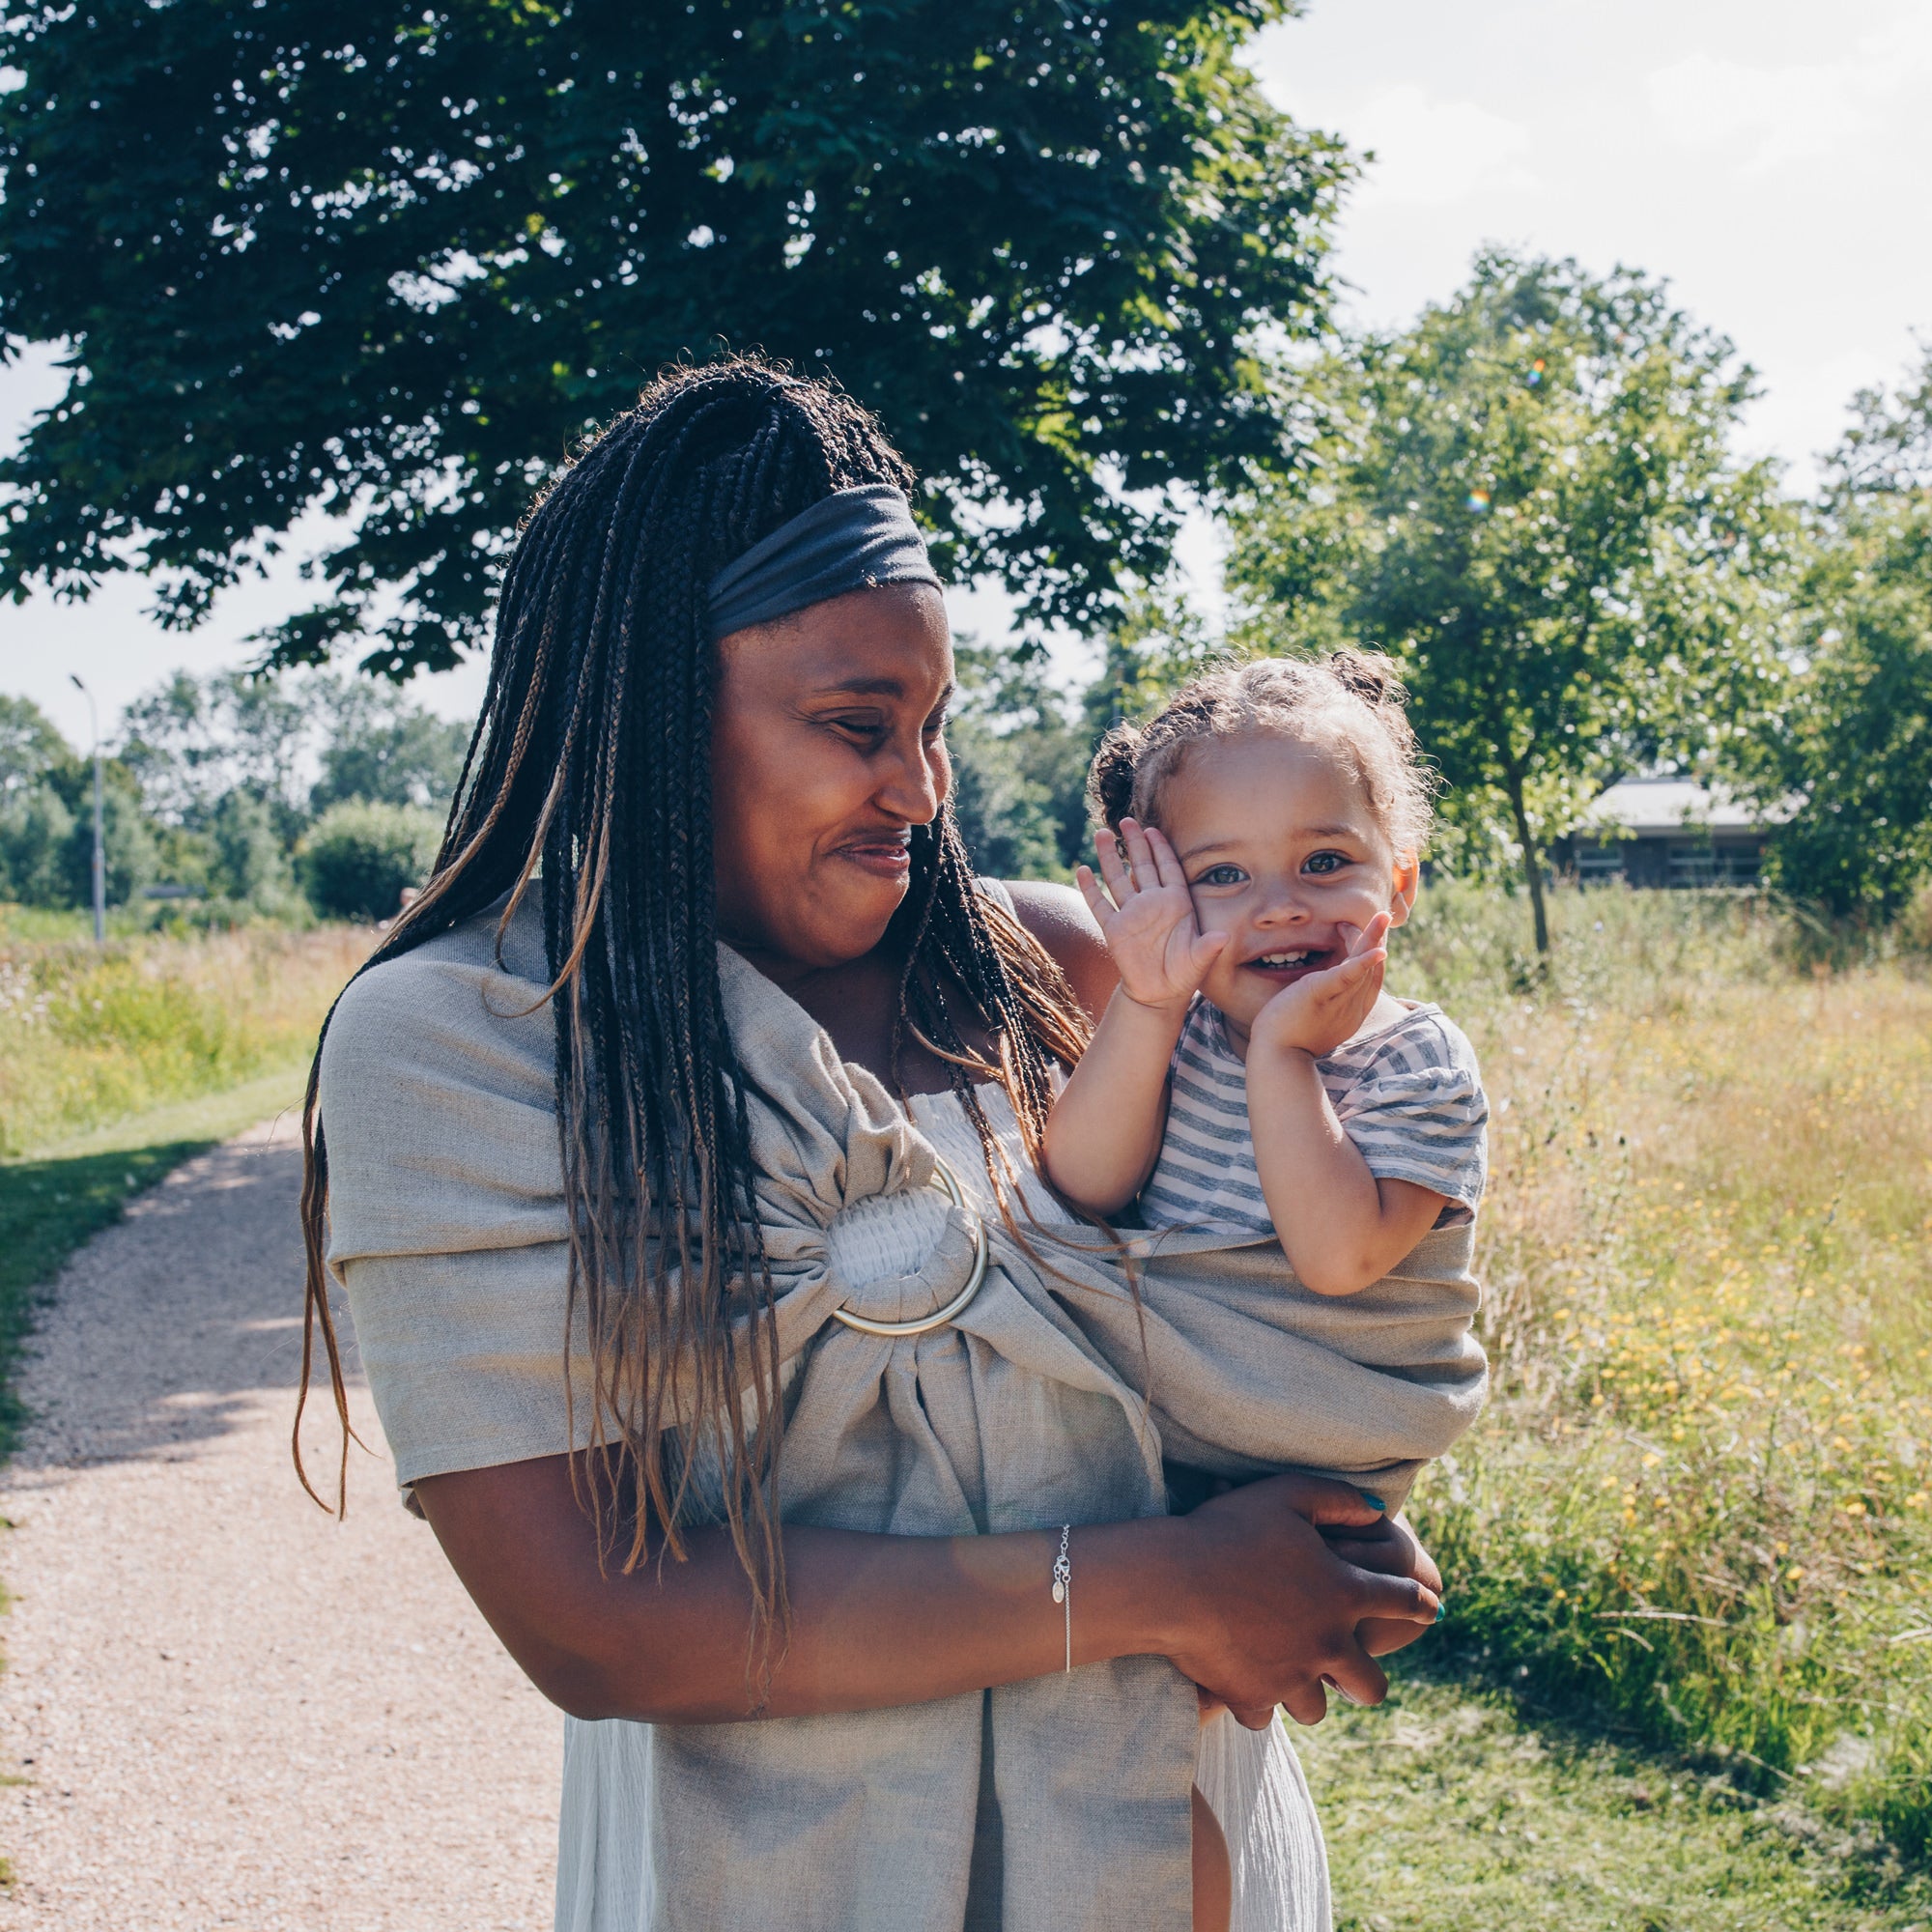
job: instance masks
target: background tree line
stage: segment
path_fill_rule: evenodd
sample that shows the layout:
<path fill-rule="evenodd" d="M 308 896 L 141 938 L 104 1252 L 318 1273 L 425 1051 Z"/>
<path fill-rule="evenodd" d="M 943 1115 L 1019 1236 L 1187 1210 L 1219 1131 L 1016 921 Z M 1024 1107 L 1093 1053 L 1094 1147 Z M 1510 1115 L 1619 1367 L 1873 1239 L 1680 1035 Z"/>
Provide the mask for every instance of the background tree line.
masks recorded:
<path fill-rule="evenodd" d="M 466 726 L 432 716 L 391 686 L 324 673 L 294 677 L 235 672 L 202 678 L 179 673 L 127 708 L 105 765 L 103 830 L 109 902 L 141 905 L 154 886 L 172 890 L 156 913 L 196 923 L 229 923 L 250 917 L 384 918 L 395 913 L 401 888 L 420 882 L 432 861 L 469 734 Z M 83 906 L 91 893 L 92 761 L 72 749 L 31 700 L 0 695 L 0 897 L 38 907 Z"/>

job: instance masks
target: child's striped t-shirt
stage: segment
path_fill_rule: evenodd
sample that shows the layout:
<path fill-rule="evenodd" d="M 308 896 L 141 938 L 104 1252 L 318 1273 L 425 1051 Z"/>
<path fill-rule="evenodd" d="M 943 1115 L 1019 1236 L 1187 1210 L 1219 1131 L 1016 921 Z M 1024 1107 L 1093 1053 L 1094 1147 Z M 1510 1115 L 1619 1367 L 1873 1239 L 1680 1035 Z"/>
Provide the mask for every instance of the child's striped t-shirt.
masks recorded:
<path fill-rule="evenodd" d="M 1317 1063 L 1321 1080 L 1341 1123 L 1374 1176 L 1411 1181 L 1449 1197 L 1437 1227 L 1471 1220 L 1486 1184 L 1488 1106 L 1474 1051 L 1463 1033 L 1435 1005 L 1411 1004 L 1400 1020 L 1350 1041 Z M 1218 1009 L 1197 997 L 1172 1059 L 1170 1105 L 1161 1153 L 1139 1201 L 1144 1225 L 1267 1234 L 1275 1232 L 1256 1169 L 1247 1106 L 1244 1058 L 1233 1047 Z"/>

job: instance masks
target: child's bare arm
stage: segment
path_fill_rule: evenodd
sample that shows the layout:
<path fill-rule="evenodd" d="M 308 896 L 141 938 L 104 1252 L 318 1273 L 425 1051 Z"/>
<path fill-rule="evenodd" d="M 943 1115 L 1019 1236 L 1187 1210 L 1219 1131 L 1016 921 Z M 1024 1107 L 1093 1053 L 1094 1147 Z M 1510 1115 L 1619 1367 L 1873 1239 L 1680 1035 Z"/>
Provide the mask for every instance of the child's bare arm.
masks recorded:
<path fill-rule="evenodd" d="M 1447 1197 L 1408 1180 L 1376 1178 L 1343 1128 L 1323 1090 L 1314 1055 L 1301 1048 L 1264 1047 L 1258 1034 L 1247 1062 L 1248 1104 L 1256 1162 L 1262 1188 L 1287 1257 L 1303 1284 L 1321 1295 L 1350 1295 L 1383 1276 L 1421 1240 L 1440 1213 Z"/>
<path fill-rule="evenodd" d="M 1103 834 L 1097 842 L 1105 894 L 1089 868 L 1080 867 L 1076 878 L 1107 939 L 1122 978 L 1091 1043 L 1053 1107 L 1047 1125 L 1044 1151 L 1047 1175 L 1068 1198 L 1101 1215 L 1113 1213 L 1134 1198 L 1154 1167 L 1165 1123 L 1168 1068 L 1194 993 L 1225 939 L 1200 935 L 1180 866 L 1163 836 L 1127 818 L 1121 824 L 1127 864 L 1112 838 Z"/>
<path fill-rule="evenodd" d="M 1388 920 L 1380 914 L 1354 940 L 1343 964 L 1300 980 L 1273 998 L 1254 1022 L 1245 1069 L 1250 1127 L 1262 1191 L 1288 1258 L 1303 1284 L 1322 1295 L 1349 1295 L 1379 1279 L 1418 1242 L 1439 1213 L 1447 1198 L 1412 1181 L 1376 1178 L 1344 1129 L 1321 1084 L 1316 1061 L 1350 1038 L 1371 1014 L 1381 992 Z"/>
<path fill-rule="evenodd" d="M 1144 1007 L 1117 988 L 1085 1053 L 1055 1102 L 1047 1123 L 1044 1151 L 1047 1176 L 1071 1200 L 1100 1216 L 1115 1213 L 1136 1196 L 1155 1164 L 1165 1124 L 1169 1064 L 1185 1017 L 1186 1004 L 1171 1013 Z"/>

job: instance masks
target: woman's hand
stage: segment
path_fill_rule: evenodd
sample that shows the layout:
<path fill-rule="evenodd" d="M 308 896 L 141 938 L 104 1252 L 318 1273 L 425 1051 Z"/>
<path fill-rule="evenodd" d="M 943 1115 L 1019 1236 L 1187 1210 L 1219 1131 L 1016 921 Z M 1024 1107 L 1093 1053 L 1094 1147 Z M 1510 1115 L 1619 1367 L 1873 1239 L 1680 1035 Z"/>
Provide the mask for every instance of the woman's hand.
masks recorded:
<path fill-rule="evenodd" d="M 1325 1540 L 1336 1554 L 1356 1567 L 1385 1575 L 1413 1577 L 1439 1597 L 1443 1582 L 1438 1569 L 1402 1516 L 1381 1518 L 1364 1529 L 1345 1528 L 1325 1532 Z M 1386 1656 L 1418 1640 L 1428 1629 L 1406 1620 L 1368 1619 L 1358 1628 L 1357 1638 L 1372 1657 Z"/>
<path fill-rule="evenodd" d="M 1129 817 L 1122 819 L 1120 842 L 1104 831 L 1096 837 L 1096 854 L 1107 890 L 1103 893 L 1093 869 L 1083 865 L 1076 869 L 1076 881 L 1104 934 L 1119 973 L 1122 991 L 1137 1004 L 1160 1011 L 1186 1008 L 1209 967 L 1227 944 L 1227 934 L 1201 934 L 1182 868 L 1169 842 L 1160 832 Z"/>
<path fill-rule="evenodd" d="M 1264 1728 L 1279 1703 L 1300 1723 L 1318 1723 L 1326 1712 L 1324 1684 L 1332 1684 L 1355 1703 L 1378 1704 L 1388 1685 L 1359 1634 L 1361 1625 L 1399 1627 L 1418 1636 L 1435 1621 L 1439 1577 L 1419 1546 L 1349 1485 L 1310 1477 L 1285 1476 L 1259 1481 L 1211 1499 L 1173 1524 L 1182 1535 L 1179 1627 L 1163 1648 L 1208 1698 L 1224 1703 L 1247 1728 Z"/>

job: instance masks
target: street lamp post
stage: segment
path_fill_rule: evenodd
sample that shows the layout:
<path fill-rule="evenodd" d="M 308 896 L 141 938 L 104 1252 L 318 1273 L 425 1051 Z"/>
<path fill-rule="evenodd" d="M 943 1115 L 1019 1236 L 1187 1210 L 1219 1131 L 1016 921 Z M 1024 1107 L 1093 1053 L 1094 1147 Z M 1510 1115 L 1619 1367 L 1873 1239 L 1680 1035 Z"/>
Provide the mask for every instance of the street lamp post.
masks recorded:
<path fill-rule="evenodd" d="M 71 674 L 71 680 L 88 700 L 94 746 L 92 899 L 95 938 L 98 946 L 105 946 L 105 870 L 104 862 L 102 757 L 96 703 L 92 694 L 77 674 Z"/>

